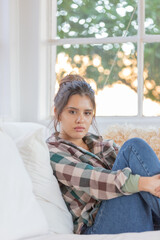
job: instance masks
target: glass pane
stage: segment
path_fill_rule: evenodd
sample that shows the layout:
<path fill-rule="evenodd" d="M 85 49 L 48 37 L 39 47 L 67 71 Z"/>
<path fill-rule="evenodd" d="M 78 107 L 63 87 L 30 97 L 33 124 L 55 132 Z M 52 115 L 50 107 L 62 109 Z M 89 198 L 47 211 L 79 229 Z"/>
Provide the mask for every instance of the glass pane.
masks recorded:
<path fill-rule="evenodd" d="M 160 34 L 160 19 L 159 15 L 160 11 L 160 2 L 159 0 L 149 1 L 151 0 L 146 0 L 145 3 L 145 28 L 146 34 Z"/>
<path fill-rule="evenodd" d="M 160 63 L 160 43 L 153 43 L 149 44 L 145 44 L 144 59 L 144 95 L 143 108 L 143 112 L 144 116 L 160 116 L 160 67 L 159 69 Z"/>
<path fill-rule="evenodd" d="M 84 76 L 87 81 L 91 84 L 94 89 L 96 93 L 97 109 L 97 116 L 132 116 L 137 115 L 137 61 L 136 57 L 137 47 L 134 43 L 125 43 L 125 44 L 89 45 L 57 46 L 57 60 L 56 69 L 57 79 L 61 79 L 63 77 L 67 74 L 72 73 L 76 73 Z"/>
<path fill-rule="evenodd" d="M 86 37 L 94 37 L 98 38 L 112 36 L 121 36 L 125 34 L 129 36 L 137 34 L 137 0 L 131 0 L 127 1 L 121 0 L 97 0 L 99 1 L 91 0 L 57 0 L 57 37 L 61 38 Z"/>

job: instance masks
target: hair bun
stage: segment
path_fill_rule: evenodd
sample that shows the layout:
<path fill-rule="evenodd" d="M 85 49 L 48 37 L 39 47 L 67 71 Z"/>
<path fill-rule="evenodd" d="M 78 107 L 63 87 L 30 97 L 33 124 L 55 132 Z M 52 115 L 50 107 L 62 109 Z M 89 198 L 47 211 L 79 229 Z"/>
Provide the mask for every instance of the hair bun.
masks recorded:
<path fill-rule="evenodd" d="M 59 84 L 60 86 L 65 83 L 67 82 L 78 81 L 85 81 L 84 78 L 77 74 L 70 74 L 66 76 L 60 80 Z"/>

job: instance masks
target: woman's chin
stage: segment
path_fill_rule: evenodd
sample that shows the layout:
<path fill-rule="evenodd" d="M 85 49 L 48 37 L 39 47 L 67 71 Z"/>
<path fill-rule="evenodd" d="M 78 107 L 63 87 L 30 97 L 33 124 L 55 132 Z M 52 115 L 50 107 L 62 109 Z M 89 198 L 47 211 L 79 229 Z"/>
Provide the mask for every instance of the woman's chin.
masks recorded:
<path fill-rule="evenodd" d="M 77 138 L 83 138 L 86 134 L 86 132 L 82 131 L 84 132 L 78 132 L 74 133 L 74 137 Z"/>

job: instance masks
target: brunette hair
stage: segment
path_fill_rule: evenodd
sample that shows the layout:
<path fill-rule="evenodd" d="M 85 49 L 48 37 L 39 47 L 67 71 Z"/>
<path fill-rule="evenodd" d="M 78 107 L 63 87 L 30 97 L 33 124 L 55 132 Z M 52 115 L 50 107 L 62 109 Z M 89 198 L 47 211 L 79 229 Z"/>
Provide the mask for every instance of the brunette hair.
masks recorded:
<path fill-rule="evenodd" d="M 56 133 L 57 131 L 57 126 L 59 121 L 59 117 L 62 112 L 64 108 L 67 104 L 69 99 L 72 95 L 78 94 L 81 96 L 88 96 L 92 103 L 94 112 L 92 124 L 96 131 L 97 132 L 98 132 L 95 121 L 96 106 L 95 99 L 95 95 L 94 91 L 91 87 L 84 79 L 84 78 L 76 74 L 72 74 L 68 75 L 60 80 L 59 87 L 59 89 L 54 99 L 54 107 L 56 108 L 56 112 L 54 118 L 54 126 Z"/>

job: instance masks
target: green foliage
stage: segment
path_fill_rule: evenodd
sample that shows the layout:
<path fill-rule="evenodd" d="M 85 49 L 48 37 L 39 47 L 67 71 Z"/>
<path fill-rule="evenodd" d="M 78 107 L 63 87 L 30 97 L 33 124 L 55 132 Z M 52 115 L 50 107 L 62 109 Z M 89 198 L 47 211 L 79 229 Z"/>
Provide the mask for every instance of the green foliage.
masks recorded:
<path fill-rule="evenodd" d="M 57 36 L 60 38 L 75 38 L 94 37 L 99 38 L 104 37 L 123 36 L 125 35 L 132 36 L 137 34 L 137 0 L 80 0 L 57 0 Z M 71 45 L 57 46 L 57 54 L 63 52 L 69 56 L 72 65 L 79 68 L 83 66 L 83 62 L 75 62 L 74 58 L 76 55 L 89 57 L 92 62 L 97 54 L 101 60 L 101 65 L 104 70 L 110 70 L 114 62 L 113 70 L 109 76 L 99 70 L 98 67 L 90 63 L 86 67 L 85 74 L 87 78 L 94 79 L 99 89 L 103 88 L 104 84 L 112 84 L 119 80 L 129 86 L 136 91 L 136 87 L 133 86 L 132 82 L 134 82 L 137 77 L 132 70 L 130 76 L 125 77 L 121 72 L 123 68 L 127 68 L 122 58 L 125 57 L 132 61 L 129 68 L 135 68 L 136 55 L 137 48 L 136 44 L 128 44 L 129 54 L 124 49 L 124 43 L 120 47 L 118 44 L 88 45 Z M 155 86 L 160 85 L 160 75 L 159 71 L 160 61 L 160 43 L 154 43 L 152 44 L 146 44 L 145 47 L 144 57 L 145 61 L 145 71 L 147 72 L 145 80 L 155 80 Z M 160 25 L 159 27 L 160 17 L 159 12 L 160 8 L 160 4 L 159 0 L 149 1 L 151 0 L 145 0 L 146 12 L 146 34 L 160 34 Z M 146 96 L 154 100 L 160 101 L 160 97 L 156 96 L 153 92 L 154 89 L 147 89 Z M 123 52 L 123 57 L 119 57 L 116 53 Z M 131 22 L 128 29 L 128 25 L 131 18 Z"/>
<path fill-rule="evenodd" d="M 100 0 L 96 1 L 90 0 L 63 0 L 57 1 L 58 18 L 57 27 L 57 33 L 60 38 L 77 37 L 93 37 L 100 36 L 98 37 L 109 36 L 122 36 L 127 27 L 130 18 L 133 11 L 137 6 L 136 0 L 124 1 L 110 0 Z M 133 35 L 137 33 L 137 14 L 135 14 L 133 19 L 133 23 L 130 27 L 128 35 Z"/>

